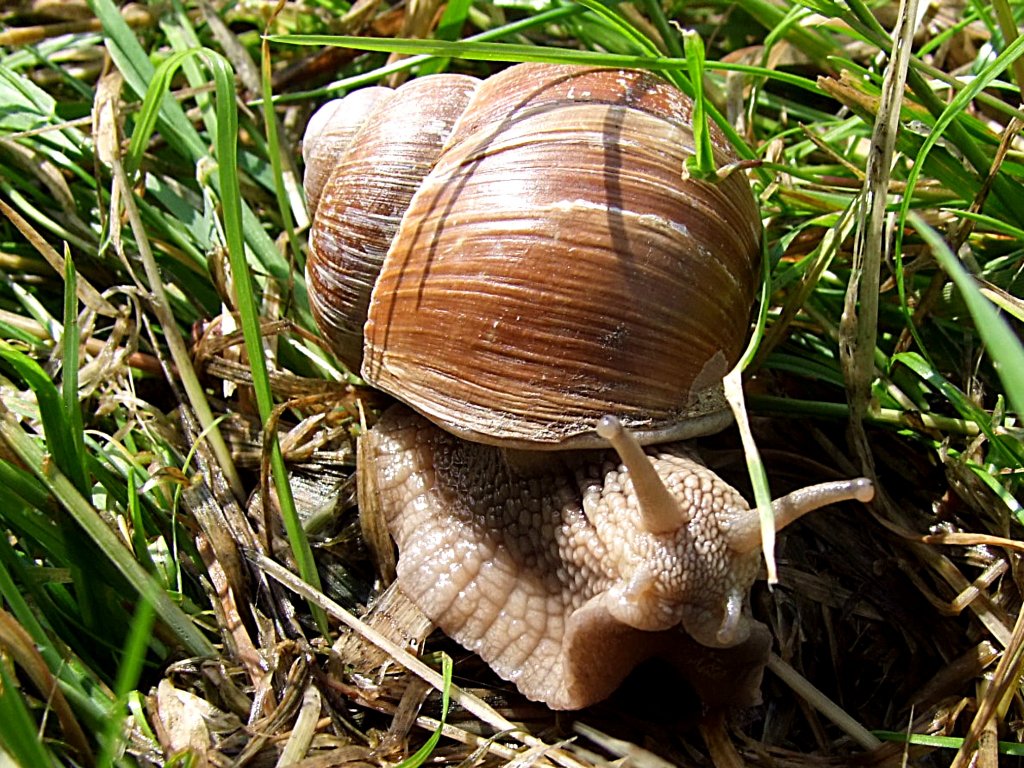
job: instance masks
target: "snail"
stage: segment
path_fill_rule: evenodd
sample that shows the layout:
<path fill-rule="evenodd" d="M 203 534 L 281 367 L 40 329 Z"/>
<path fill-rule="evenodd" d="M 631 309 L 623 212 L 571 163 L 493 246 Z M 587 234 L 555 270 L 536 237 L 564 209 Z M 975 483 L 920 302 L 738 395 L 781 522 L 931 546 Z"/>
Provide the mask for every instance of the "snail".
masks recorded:
<path fill-rule="evenodd" d="M 344 117 L 337 130 L 322 114 L 312 118 L 304 142 L 307 194 L 315 208 L 307 273 L 314 316 L 339 359 L 400 402 L 384 412 L 364 443 L 382 509 L 399 552 L 398 585 L 444 632 L 480 657 L 526 696 L 556 709 L 577 709 L 607 698 L 635 666 L 653 655 L 671 659 L 708 706 L 744 706 L 757 702 L 770 636 L 744 605 L 760 566 L 760 520 L 739 494 L 703 466 L 685 439 L 722 428 L 729 422 L 720 392 L 722 378 L 736 364 L 747 338 L 759 266 L 761 222 L 748 181 L 738 172 L 712 183 L 686 177 L 683 164 L 692 151 L 691 101 L 650 72 L 522 63 L 482 81 L 455 74 L 427 76 L 390 91 L 358 92 L 321 109 Z M 832 501 L 871 498 L 870 481 L 859 479 L 806 488 L 774 502 L 777 528 Z M 719 166 L 736 159 L 724 136 L 712 126 L 712 141 Z"/>

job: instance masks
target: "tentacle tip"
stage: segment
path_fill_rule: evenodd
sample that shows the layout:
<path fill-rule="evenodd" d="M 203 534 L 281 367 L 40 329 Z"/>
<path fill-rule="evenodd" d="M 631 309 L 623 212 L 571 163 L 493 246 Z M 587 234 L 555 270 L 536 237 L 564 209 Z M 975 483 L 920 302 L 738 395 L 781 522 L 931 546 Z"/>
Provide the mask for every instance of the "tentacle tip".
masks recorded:
<path fill-rule="evenodd" d="M 716 639 L 721 647 L 730 647 L 736 645 L 745 638 L 747 628 L 743 625 L 742 618 L 743 594 L 733 589 L 728 596 L 721 624 L 716 633 Z"/>
<path fill-rule="evenodd" d="M 623 427 L 621 422 L 615 415 L 607 414 L 600 419 L 596 427 L 596 431 L 599 436 L 605 440 L 612 441 L 622 433 Z"/>
<path fill-rule="evenodd" d="M 875 491 L 873 483 L 870 479 L 861 477 L 852 481 L 853 487 L 853 497 L 858 501 L 865 503 L 872 501 L 875 495 Z"/>

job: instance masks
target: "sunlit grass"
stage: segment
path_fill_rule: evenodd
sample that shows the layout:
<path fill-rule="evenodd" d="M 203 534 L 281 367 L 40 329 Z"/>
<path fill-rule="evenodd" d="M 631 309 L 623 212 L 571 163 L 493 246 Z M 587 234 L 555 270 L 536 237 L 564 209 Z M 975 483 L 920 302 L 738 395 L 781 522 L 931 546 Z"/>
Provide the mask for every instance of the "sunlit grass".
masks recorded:
<path fill-rule="evenodd" d="M 485 74 L 505 62 L 539 60 L 652 68 L 689 93 L 733 140 L 751 178 L 765 220 L 765 299 L 744 380 L 772 484 L 789 473 L 874 471 L 882 494 L 872 513 L 856 512 L 866 540 L 836 543 L 810 520 L 807 544 L 782 546 L 781 587 L 756 605 L 775 619 L 780 654 L 868 729 L 918 733 L 918 744 L 957 749 L 965 762 L 979 733 L 1021 720 L 1020 700 L 1001 696 L 1016 684 L 1020 595 L 1014 578 L 1024 476 L 1022 319 L 1024 223 L 1020 12 L 1007 3 L 937 6 L 919 25 L 907 59 L 906 88 L 885 89 L 898 8 L 849 2 L 674 4 L 451 3 L 433 16 L 424 39 L 394 40 L 386 6 L 365 19 L 344 3 L 285 4 L 274 14 L 221 5 L 227 32 L 210 23 L 200 5 L 172 3 L 159 13 L 91 0 L 73 23 L 40 12 L 5 11 L 0 44 L 0 526 L 0 747 L 19 764 L 137 764 L 174 758 L 162 718 L 174 695 L 230 715 L 252 750 L 270 749 L 289 728 L 292 699 L 316 681 L 330 725 L 306 718 L 333 746 L 392 723 L 349 688 L 332 689 L 317 643 L 339 633 L 316 602 L 290 601 L 252 562 L 272 554 L 351 609 L 374 596 L 352 517 L 330 538 L 307 532 L 310 511 L 292 503 L 288 471 L 329 450 L 351 470 L 350 438 L 376 404 L 316 341 L 303 273 L 306 216 L 298 186 L 298 137 L 311 108 L 325 97 L 402 72 L 414 76 L 447 69 Z M 769 678 L 766 690 L 774 715 L 744 733 L 779 751 L 853 753 Z M 848 307 L 858 276 L 853 244 L 874 237 L 879 252 L 869 271 L 879 285 Z M 878 188 L 878 122 L 891 113 L 893 159 Z M 703 747 L 694 733 L 685 749 L 652 726 L 656 751 L 679 758 Z M 968 713 L 926 694 L 936 676 Z M 309 61 L 326 46 L 343 48 L 325 73 Z M 235 757 L 244 748 L 218 734 L 209 745 Z M 863 417 L 865 441 L 843 432 L 850 415 Z M 950 665 L 986 645 L 977 669 Z M 458 763 L 476 743 L 465 735 L 449 759 Z M 358 758 L 395 763 L 407 754 L 395 752 Z M 706 151 L 689 172 L 712 175 Z M 274 501 L 245 511 L 253 490 Z M 876 566 L 850 573 L 831 558 Z M 527 748 L 498 737 L 502 756 Z M 871 675 L 871 696 L 849 668 Z M 429 738 L 425 731 L 408 742 L 411 755 Z M 996 679 L 976 687 L 987 664 Z M 287 66 L 306 74 L 285 81 Z"/>

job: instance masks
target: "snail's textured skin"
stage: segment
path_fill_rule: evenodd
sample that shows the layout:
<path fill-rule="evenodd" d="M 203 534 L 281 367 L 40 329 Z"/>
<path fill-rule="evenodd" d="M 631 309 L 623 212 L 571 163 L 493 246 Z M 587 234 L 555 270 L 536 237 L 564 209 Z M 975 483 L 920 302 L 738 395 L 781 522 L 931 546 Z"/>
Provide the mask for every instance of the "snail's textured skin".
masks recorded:
<path fill-rule="evenodd" d="M 742 498 L 698 462 L 681 443 L 647 449 L 657 469 L 691 518 L 683 530 L 655 535 L 642 529 L 629 477 L 612 453 L 574 452 L 530 456 L 467 443 L 448 434 L 403 406 L 389 410 L 370 434 L 370 450 L 377 458 L 377 485 L 390 528 L 401 553 L 398 569 L 400 586 L 448 635 L 479 654 L 499 675 L 515 683 L 524 694 L 557 709 L 575 709 L 606 698 L 637 663 L 652 655 L 675 657 L 705 703 L 751 704 L 756 698 L 768 640 L 765 628 L 741 613 L 742 602 L 759 568 L 759 552 L 736 553 L 727 545 L 726 529 L 748 509 Z"/>

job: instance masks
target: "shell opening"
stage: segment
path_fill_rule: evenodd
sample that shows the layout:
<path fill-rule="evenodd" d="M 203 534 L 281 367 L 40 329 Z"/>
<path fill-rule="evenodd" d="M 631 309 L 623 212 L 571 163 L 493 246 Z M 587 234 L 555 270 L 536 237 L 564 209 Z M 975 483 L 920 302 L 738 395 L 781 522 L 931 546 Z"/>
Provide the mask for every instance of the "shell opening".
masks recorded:
<path fill-rule="evenodd" d="M 688 517 L 660 478 L 636 437 L 615 416 L 606 415 L 599 422 L 596 428 L 597 434 L 611 444 L 629 473 L 639 505 L 645 528 L 651 533 L 658 534 L 674 533 L 689 522 Z"/>

